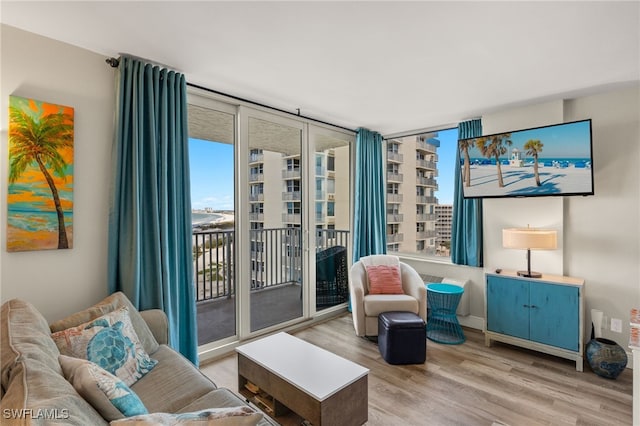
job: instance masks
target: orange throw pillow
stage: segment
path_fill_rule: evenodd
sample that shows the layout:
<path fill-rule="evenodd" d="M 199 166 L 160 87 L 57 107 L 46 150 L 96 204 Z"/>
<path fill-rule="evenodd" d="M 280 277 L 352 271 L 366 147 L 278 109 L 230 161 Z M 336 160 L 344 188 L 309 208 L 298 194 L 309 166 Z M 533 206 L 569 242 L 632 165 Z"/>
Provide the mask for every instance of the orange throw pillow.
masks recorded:
<path fill-rule="evenodd" d="M 377 265 L 366 267 L 369 284 L 369 294 L 404 294 L 401 281 L 400 267 L 396 265 Z"/>

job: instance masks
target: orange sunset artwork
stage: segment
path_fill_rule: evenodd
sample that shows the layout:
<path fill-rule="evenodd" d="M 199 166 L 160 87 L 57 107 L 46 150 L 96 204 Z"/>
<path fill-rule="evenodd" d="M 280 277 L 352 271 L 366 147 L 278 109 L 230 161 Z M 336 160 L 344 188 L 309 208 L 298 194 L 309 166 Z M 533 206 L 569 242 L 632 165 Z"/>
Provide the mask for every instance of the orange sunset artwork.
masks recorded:
<path fill-rule="evenodd" d="M 7 251 L 11 252 L 36 250 L 72 248 L 73 234 L 73 172 L 74 112 L 73 108 L 10 95 L 9 110 L 9 171 L 7 233 Z"/>

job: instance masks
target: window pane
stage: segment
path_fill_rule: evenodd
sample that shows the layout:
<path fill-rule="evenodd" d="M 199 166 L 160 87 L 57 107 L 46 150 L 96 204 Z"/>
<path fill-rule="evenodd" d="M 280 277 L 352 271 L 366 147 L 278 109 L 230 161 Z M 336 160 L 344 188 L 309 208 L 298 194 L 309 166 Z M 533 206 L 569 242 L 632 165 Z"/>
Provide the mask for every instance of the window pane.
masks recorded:
<path fill-rule="evenodd" d="M 450 257 L 451 224 L 455 163 L 458 133 L 456 128 L 435 132 L 431 132 L 389 140 L 387 146 L 387 250 L 406 253 Z"/>
<path fill-rule="evenodd" d="M 250 303 L 250 331 L 252 332 L 297 318 L 302 316 L 302 276 L 301 187 L 302 171 L 300 166 L 301 144 L 301 133 L 300 129 L 250 116 L 248 129 L 250 156 L 249 193 L 259 192 L 261 199 L 250 199 L 250 227 L 249 240 L 251 263 L 250 278 L 248 283 Z M 259 158 L 253 158 L 256 151 L 261 154 Z"/>

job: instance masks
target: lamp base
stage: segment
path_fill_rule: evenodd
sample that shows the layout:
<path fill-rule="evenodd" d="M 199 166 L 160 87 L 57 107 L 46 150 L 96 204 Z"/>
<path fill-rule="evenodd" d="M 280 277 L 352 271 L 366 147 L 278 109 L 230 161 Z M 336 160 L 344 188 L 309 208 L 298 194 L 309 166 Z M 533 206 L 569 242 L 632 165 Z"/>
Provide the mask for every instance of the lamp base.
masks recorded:
<path fill-rule="evenodd" d="M 538 272 L 530 271 L 517 271 L 517 275 L 519 276 L 531 278 L 541 278 L 542 276 L 542 274 Z"/>

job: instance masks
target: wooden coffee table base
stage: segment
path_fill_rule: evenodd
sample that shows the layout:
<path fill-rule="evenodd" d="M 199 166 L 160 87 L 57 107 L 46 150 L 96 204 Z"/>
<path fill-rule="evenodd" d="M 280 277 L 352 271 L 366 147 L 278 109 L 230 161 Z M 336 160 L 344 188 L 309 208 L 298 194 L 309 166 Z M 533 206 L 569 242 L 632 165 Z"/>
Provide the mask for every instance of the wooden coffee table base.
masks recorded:
<path fill-rule="evenodd" d="M 314 425 L 357 426 L 364 424 L 368 418 L 368 399 L 367 374 L 322 401 L 320 401 L 239 353 L 238 358 L 238 383 L 239 389 L 246 397 L 248 393 L 244 388 L 245 384 L 249 381 L 274 398 L 274 417 L 284 414 L 288 408 Z"/>

